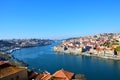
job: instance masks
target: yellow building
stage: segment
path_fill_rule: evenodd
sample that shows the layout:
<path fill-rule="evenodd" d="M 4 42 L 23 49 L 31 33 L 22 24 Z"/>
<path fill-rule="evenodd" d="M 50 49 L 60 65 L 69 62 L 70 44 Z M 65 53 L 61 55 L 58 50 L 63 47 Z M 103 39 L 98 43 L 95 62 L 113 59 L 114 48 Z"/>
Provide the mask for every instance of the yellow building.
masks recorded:
<path fill-rule="evenodd" d="M 26 69 L 22 67 L 18 67 L 8 64 L 10 63 L 5 63 L 0 61 L 0 80 L 28 80 L 28 78 L 27 69 Z"/>
<path fill-rule="evenodd" d="M 114 48 L 118 47 L 120 45 L 113 45 Z"/>

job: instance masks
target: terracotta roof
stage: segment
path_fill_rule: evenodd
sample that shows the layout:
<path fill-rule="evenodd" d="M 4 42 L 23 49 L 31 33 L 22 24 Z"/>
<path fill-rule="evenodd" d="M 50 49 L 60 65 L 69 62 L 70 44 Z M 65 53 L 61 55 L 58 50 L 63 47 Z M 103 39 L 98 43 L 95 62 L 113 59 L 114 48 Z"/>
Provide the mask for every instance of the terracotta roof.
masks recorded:
<path fill-rule="evenodd" d="M 25 68 L 21 68 L 12 66 L 7 66 L 9 67 L 2 68 L 0 71 L 0 78 L 11 75 L 12 74 L 14 74 L 21 71 L 26 70 Z"/>
<path fill-rule="evenodd" d="M 50 74 L 45 74 L 47 73 L 43 74 L 44 76 L 40 79 L 43 80 L 48 80 L 52 77 L 51 76 Z"/>
<path fill-rule="evenodd" d="M 59 80 L 57 79 L 62 80 L 68 80 L 72 79 L 72 78 L 74 74 L 74 73 L 68 71 L 62 70 L 60 70 L 56 72 L 51 76 L 55 79 L 53 80 Z"/>
<path fill-rule="evenodd" d="M 0 65 L 2 65 L 6 63 L 4 61 L 0 61 Z"/>
<path fill-rule="evenodd" d="M 52 77 L 51 80 L 66 80 L 66 78 L 54 77 Z"/>
<path fill-rule="evenodd" d="M 36 80 L 40 80 L 44 75 L 42 74 L 38 74 L 36 78 Z"/>

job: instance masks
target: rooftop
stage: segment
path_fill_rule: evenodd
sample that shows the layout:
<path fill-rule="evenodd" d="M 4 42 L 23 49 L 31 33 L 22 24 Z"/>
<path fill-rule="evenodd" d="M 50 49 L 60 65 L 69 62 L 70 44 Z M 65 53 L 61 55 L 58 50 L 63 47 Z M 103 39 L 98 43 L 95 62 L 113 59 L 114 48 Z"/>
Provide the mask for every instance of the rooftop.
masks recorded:
<path fill-rule="evenodd" d="M 43 78 L 42 76 L 41 80 L 49 80 L 51 78 L 51 74 L 46 73 L 48 74 L 43 74 Z"/>
<path fill-rule="evenodd" d="M 4 64 L 5 64 L 4 61 L 0 61 L 0 66 Z"/>
<path fill-rule="evenodd" d="M 9 65 L 6 63 L 0 63 L 1 64 L 0 67 L 0 78 L 2 78 L 16 73 L 27 69 L 24 68 L 22 67 L 17 67 L 10 65 Z M 3 66 L 4 64 L 5 66 Z M 6 66 L 6 65 L 7 65 L 8 66 Z"/>
<path fill-rule="evenodd" d="M 44 75 L 42 74 L 38 74 L 36 78 L 37 80 L 41 79 Z"/>
<path fill-rule="evenodd" d="M 56 72 L 52 75 L 53 79 L 54 80 L 59 80 L 57 79 L 62 80 L 68 80 L 72 79 L 72 78 L 74 75 L 74 73 L 68 71 L 62 70 L 60 70 Z"/>

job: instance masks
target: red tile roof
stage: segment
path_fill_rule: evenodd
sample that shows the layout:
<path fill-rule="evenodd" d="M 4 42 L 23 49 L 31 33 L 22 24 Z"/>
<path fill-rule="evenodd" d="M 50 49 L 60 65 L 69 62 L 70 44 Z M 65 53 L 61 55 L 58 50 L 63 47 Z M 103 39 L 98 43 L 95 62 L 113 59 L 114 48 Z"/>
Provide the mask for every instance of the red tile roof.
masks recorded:
<path fill-rule="evenodd" d="M 74 73 L 67 71 L 64 70 L 60 70 L 56 72 L 52 75 L 53 79 L 54 80 L 71 80 L 74 75 Z"/>
<path fill-rule="evenodd" d="M 2 65 L 6 63 L 4 61 L 0 61 L 0 65 Z"/>
<path fill-rule="evenodd" d="M 36 78 L 36 80 L 40 80 L 44 75 L 42 74 L 38 74 Z"/>
<path fill-rule="evenodd" d="M 46 74 L 42 74 L 45 75 L 40 79 L 43 80 L 49 80 L 51 77 L 51 75 L 47 73 L 48 74 L 44 73 Z"/>

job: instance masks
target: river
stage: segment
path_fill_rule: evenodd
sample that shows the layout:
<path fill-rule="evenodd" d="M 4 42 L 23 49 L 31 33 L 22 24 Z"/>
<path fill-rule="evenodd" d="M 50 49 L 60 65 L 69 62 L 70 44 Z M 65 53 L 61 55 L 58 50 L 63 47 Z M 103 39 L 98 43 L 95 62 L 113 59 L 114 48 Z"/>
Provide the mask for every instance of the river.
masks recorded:
<path fill-rule="evenodd" d="M 24 48 L 13 52 L 12 54 L 17 58 L 24 61 L 29 64 L 29 68 L 32 69 L 30 68 L 35 68 L 37 69 L 36 71 L 38 71 L 38 68 L 39 69 L 43 70 L 47 70 L 48 71 L 52 74 L 53 73 L 57 70 L 62 69 L 66 70 L 76 73 L 86 74 L 85 75 L 87 79 L 88 80 L 120 80 L 120 61 L 118 61 L 103 59 L 94 57 L 84 56 L 79 56 L 64 54 L 58 54 L 53 51 L 53 46 L 54 46 L 59 43 L 54 43 L 51 45 L 39 47 L 25 48 Z"/>

